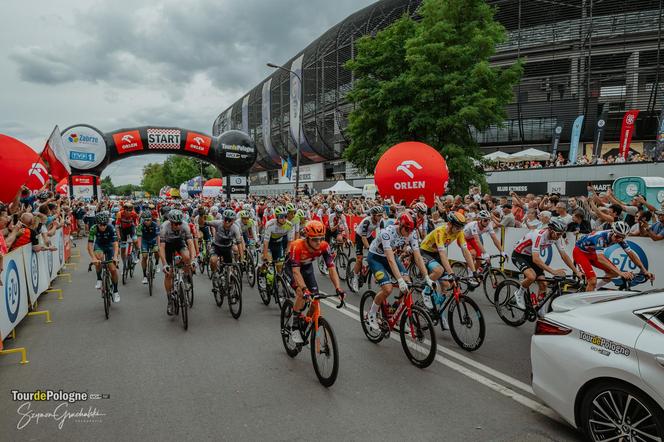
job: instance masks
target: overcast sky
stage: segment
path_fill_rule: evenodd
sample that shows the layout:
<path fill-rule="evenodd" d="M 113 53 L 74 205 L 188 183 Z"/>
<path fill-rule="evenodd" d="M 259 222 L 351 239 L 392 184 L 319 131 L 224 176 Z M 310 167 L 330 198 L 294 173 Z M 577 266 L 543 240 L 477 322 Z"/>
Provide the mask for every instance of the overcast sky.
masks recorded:
<path fill-rule="evenodd" d="M 271 73 L 265 62 L 283 63 L 332 26 L 354 12 L 374 2 L 370 0 L 109 0 L 102 1 L 45 0 L 0 0 L 0 14 L 3 18 L 0 28 L 0 132 L 17 138 L 39 151 L 56 123 L 62 129 L 73 124 L 86 123 L 105 131 L 141 125 L 171 125 L 210 133 L 212 124 L 217 115 Z M 146 163 L 165 160 L 164 155 L 148 155 L 119 161 L 110 165 L 103 174 L 111 176 L 115 184 L 140 183 L 142 168 Z"/>

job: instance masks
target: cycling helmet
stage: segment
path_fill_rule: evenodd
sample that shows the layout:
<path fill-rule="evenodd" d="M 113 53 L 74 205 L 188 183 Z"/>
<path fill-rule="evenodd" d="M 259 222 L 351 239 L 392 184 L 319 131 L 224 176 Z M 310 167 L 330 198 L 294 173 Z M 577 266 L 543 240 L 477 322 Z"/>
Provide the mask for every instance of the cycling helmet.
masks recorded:
<path fill-rule="evenodd" d="M 236 219 L 236 214 L 233 210 L 229 209 L 228 209 L 224 211 L 223 214 L 224 219 L 232 219 L 232 220 Z"/>
<path fill-rule="evenodd" d="M 294 212 L 296 210 L 294 204 L 290 203 L 288 203 L 285 208 L 287 212 Z"/>
<path fill-rule="evenodd" d="M 241 210 L 238 214 L 239 217 L 242 218 L 248 218 L 250 217 L 247 211 L 245 210 Z"/>
<path fill-rule="evenodd" d="M 566 230 L 566 224 L 558 219 L 552 219 L 548 224 L 548 228 L 553 231 L 559 233 L 565 232 Z"/>
<path fill-rule="evenodd" d="M 152 220 L 152 213 L 148 210 L 143 210 L 141 214 L 141 218 L 145 221 L 150 220 Z"/>
<path fill-rule="evenodd" d="M 173 209 L 168 212 L 168 218 L 171 222 L 178 223 L 182 223 L 184 218 L 182 211 L 181 211 L 177 209 Z"/>
<path fill-rule="evenodd" d="M 128 208 L 133 208 L 133 203 L 130 201 L 126 201 L 123 205 L 123 207 Z"/>
<path fill-rule="evenodd" d="M 47 200 L 49 197 L 49 192 L 47 191 L 42 191 L 37 194 L 37 199 L 42 200 Z"/>
<path fill-rule="evenodd" d="M 286 209 L 282 206 L 277 206 L 274 210 L 274 212 L 275 216 L 286 215 Z"/>
<path fill-rule="evenodd" d="M 201 206 L 197 210 L 199 216 L 205 216 L 206 214 L 206 208 Z"/>
<path fill-rule="evenodd" d="M 251 211 L 252 209 L 252 208 L 251 204 L 247 203 L 246 202 L 243 206 L 243 210 L 247 211 Z"/>
<path fill-rule="evenodd" d="M 466 223 L 466 219 L 464 215 L 460 213 L 456 212 L 450 212 L 447 217 L 449 223 L 450 223 L 455 226 L 459 227 L 463 227 Z"/>
<path fill-rule="evenodd" d="M 384 210 L 382 206 L 374 206 L 370 209 L 370 213 L 371 215 L 382 214 L 384 213 Z"/>
<path fill-rule="evenodd" d="M 422 213 L 426 213 L 428 209 L 425 203 L 419 202 L 415 205 L 415 210 L 418 212 Z"/>
<path fill-rule="evenodd" d="M 628 224 L 622 221 L 616 221 L 611 225 L 611 229 L 614 234 L 619 235 L 624 237 L 628 235 L 630 231 L 630 228 Z"/>
<path fill-rule="evenodd" d="M 409 230 L 413 230 L 415 225 L 415 224 L 412 217 L 409 213 L 403 213 L 399 218 L 399 227 L 403 227 L 408 229 Z"/>
<path fill-rule="evenodd" d="M 344 210 L 342 205 L 336 205 L 335 208 L 335 212 L 339 213 L 343 213 Z"/>
<path fill-rule="evenodd" d="M 490 219 L 491 217 L 489 212 L 485 210 L 481 210 L 477 215 L 477 218 L 481 220 L 484 219 Z"/>
<path fill-rule="evenodd" d="M 115 206 L 111 209 L 111 214 L 115 215 L 115 214 L 119 213 L 120 210 L 119 207 Z"/>
<path fill-rule="evenodd" d="M 109 213 L 107 211 L 103 211 L 96 214 L 96 224 L 102 224 L 104 225 L 109 223 L 110 219 Z"/>
<path fill-rule="evenodd" d="M 299 208 L 296 212 L 296 217 L 301 218 L 299 219 L 303 219 L 305 218 L 305 214 L 304 210 L 300 209 Z"/>
<path fill-rule="evenodd" d="M 307 222 L 304 228 L 305 233 L 308 238 L 317 237 L 325 237 L 325 227 L 323 223 L 319 221 L 313 220 Z"/>

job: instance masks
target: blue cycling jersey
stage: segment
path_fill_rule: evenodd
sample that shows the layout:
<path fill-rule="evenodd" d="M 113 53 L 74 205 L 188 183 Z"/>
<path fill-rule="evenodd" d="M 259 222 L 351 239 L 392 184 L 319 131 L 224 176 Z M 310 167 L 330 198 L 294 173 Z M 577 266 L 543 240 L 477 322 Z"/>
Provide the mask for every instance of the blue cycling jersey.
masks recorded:
<path fill-rule="evenodd" d="M 611 230 L 601 230 L 603 231 L 594 232 L 583 236 L 576 242 L 576 246 L 583 252 L 598 252 L 607 248 L 613 244 L 611 241 Z M 626 253 L 631 250 L 628 244 L 624 240 L 617 243 Z"/>

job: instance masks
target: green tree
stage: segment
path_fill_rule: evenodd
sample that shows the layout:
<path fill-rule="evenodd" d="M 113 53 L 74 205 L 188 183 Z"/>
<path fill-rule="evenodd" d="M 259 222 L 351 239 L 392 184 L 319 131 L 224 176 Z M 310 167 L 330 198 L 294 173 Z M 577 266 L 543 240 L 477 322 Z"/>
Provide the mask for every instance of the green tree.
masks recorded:
<path fill-rule="evenodd" d="M 176 155 L 172 155 L 163 163 L 163 173 L 166 184 L 173 187 L 179 187 L 181 183 L 187 181 L 200 174 L 200 163 L 196 160 L 192 158 Z"/>
<path fill-rule="evenodd" d="M 112 182 L 111 176 L 107 176 L 102 179 L 101 183 L 102 193 L 105 195 L 112 195 L 116 193 L 116 191 L 115 187 Z"/>
<path fill-rule="evenodd" d="M 415 21 L 406 15 L 373 37 L 364 37 L 357 42 L 356 58 L 345 65 L 354 72 L 356 80 L 348 98 L 355 106 L 349 117 L 348 131 L 351 143 L 344 153 L 345 158 L 366 171 L 373 170 L 382 153 L 391 146 L 402 141 L 421 141 L 438 149 L 446 159 L 450 173 L 450 191 L 457 193 L 465 192 L 471 183 L 485 184 L 483 172 L 474 165 L 474 159 L 479 159 L 480 153 L 477 143 L 471 134 L 471 128 L 482 131 L 494 124 L 501 124 L 506 118 L 505 106 L 513 99 L 513 90 L 522 72 L 522 62 L 504 68 L 490 67 L 489 59 L 495 52 L 495 45 L 506 40 L 505 28 L 493 19 L 495 9 L 481 0 L 424 0 L 418 11 L 422 19 Z"/>
<path fill-rule="evenodd" d="M 156 163 L 151 163 L 143 167 L 143 177 L 141 183 L 142 188 L 147 192 L 148 192 L 152 195 L 158 195 L 159 190 L 166 185 L 166 182 L 163 173 L 163 165 Z"/>
<path fill-rule="evenodd" d="M 127 184 L 125 185 L 117 186 L 115 190 L 115 194 L 119 196 L 130 196 L 136 191 L 140 191 L 142 190 L 141 186 L 139 186 L 131 184 Z"/>

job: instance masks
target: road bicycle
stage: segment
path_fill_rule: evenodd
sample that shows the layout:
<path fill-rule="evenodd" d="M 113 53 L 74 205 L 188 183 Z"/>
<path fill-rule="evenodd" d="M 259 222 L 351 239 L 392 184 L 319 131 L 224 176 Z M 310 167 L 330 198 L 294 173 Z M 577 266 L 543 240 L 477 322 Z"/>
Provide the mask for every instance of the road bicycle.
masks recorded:
<path fill-rule="evenodd" d="M 353 282 L 357 277 L 357 286 L 360 290 L 366 282 L 368 288 L 371 289 L 371 284 L 372 274 L 370 271 L 366 257 L 363 257 L 360 273 L 357 275 L 355 275 L 354 270 L 356 258 L 349 259 L 346 271 L 347 279 L 347 285 L 350 291 L 357 294 L 359 290 L 353 290 Z"/>
<path fill-rule="evenodd" d="M 445 294 L 437 286 L 431 294 L 432 308 L 427 309 L 422 300 L 417 301 L 417 305 L 426 309 L 435 325 L 440 324 L 442 330 L 447 331 L 443 320 L 445 312 L 447 312 L 447 323 L 451 336 L 459 347 L 470 352 L 479 349 L 482 345 L 485 338 L 486 326 L 482 311 L 474 300 L 461 292 L 460 281 L 472 286 L 473 282 L 471 278 L 459 277 L 454 274 L 441 279 L 449 281 L 452 286 L 451 293 Z"/>
<path fill-rule="evenodd" d="M 558 297 L 564 294 L 563 287 L 567 286 L 568 293 L 584 289 L 581 282 L 577 277 L 565 276 L 560 276 L 546 277 L 543 279 L 548 285 L 547 293 L 541 297 L 527 290 L 524 294 L 524 298 L 526 306 L 523 310 L 516 305 L 514 294 L 521 286 L 518 281 L 508 279 L 499 283 L 496 289 L 494 299 L 494 305 L 498 314 L 503 322 L 511 326 L 516 327 L 520 326 L 527 321 L 533 322 L 537 319 L 539 311 L 547 312 L 551 310 L 551 303 Z"/>
<path fill-rule="evenodd" d="M 344 241 L 339 242 L 335 240 L 330 245 L 330 251 L 334 256 L 334 263 L 340 280 L 346 281 L 347 277 L 347 271 L 349 259 L 347 254 L 344 251 Z M 320 273 L 327 276 L 329 272 L 323 258 L 319 257 L 317 261 L 317 265 Z"/>
<path fill-rule="evenodd" d="M 242 312 L 242 299 L 241 282 L 237 275 L 236 264 L 232 263 L 226 263 L 218 262 L 218 266 L 217 270 L 212 272 L 212 292 L 217 306 L 222 307 L 224 297 L 228 297 L 228 304 L 231 315 L 234 319 L 238 319 Z"/>
<path fill-rule="evenodd" d="M 152 296 L 153 292 L 155 275 L 156 273 L 156 259 L 154 256 L 154 251 L 146 252 L 148 251 L 142 251 L 141 254 L 142 256 L 147 255 L 147 263 L 146 274 L 148 281 L 149 296 Z"/>
<path fill-rule="evenodd" d="M 479 258 L 482 262 L 478 269 L 478 278 L 482 283 L 484 293 L 488 301 L 493 305 L 494 301 L 495 291 L 499 284 L 508 278 L 506 274 L 500 268 L 493 268 L 491 261 L 494 259 L 499 259 L 499 267 L 506 261 L 505 257 L 499 254 L 492 255 L 486 260 Z M 468 275 L 468 268 L 465 262 L 457 261 L 451 264 L 454 275 L 461 277 L 459 283 L 464 294 L 467 294 L 469 288 L 463 277 Z"/>
<path fill-rule="evenodd" d="M 113 285 L 108 265 L 115 262 L 113 260 L 106 260 L 101 262 L 101 281 L 102 279 L 101 294 L 104 305 L 105 318 L 108 319 L 110 314 L 110 308 L 112 301 Z"/>
<path fill-rule="evenodd" d="M 409 284 L 409 288 L 406 294 L 401 293 L 394 304 L 389 304 L 386 300 L 378 310 L 376 318 L 381 330 L 372 330 L 368 324 L 368 314 L 376 296 L 375 291 L 369 290 L 362 295 L 360 307 L 360 321 L 365 335 L 371 342 L 376 344 L 389 337 L 393 328 L 399 323 L 399 334 L 403 350 L 410 362 L 417 367 L 425 368 L 432 364 L 436 356 L 437 344 L 433 321 L 425 309 L 415 304 L 413 300 L 413 291 L 417 289 L 421 291 L 424 286 L 419 284 Z"/>
<path fill-rule="evenodd" d="M 136 254 L 135 250 L 133 246 L 133 241 L 124 241 L 120 243 L 121 249 L 127 249 L 125 255 L 122 259 L 123 264 L 122 277 L 122 284 L 125 285 L 128 279 L 133 277 L 136 264 Z"/>
<path fill-rule="evenodd" d="M 253 243 L 249 243 L 245 249 L 245 257 L 243 266 L 242 271 L 246 278 L 248 285 L 253 288 L 256 284 L 257 272 L 257 258 L 255 250 L 255 247 Z"/>
<path fill-rule="evenodd" d="M 210 264 L 210 257 L 209 253 L 210 249 L 210 242 L 199 238 L 198 240 L 199 250 L 199 254 L 197 258 L 198 266 L 200 270 L 201 274 L 207 274 L 210 279 L 212 279 L 212 274 Z"/>
<path fill-rule="evenodd" d="M 188 330 L 188 310 L 190 306 L 190 299 L 193 305 L 193 286 L 189 282 L 191 281 L 185 281 L 184 270 L 182 260 L 180 255 L 175 255 L 173 261 L 173 285 L 169 294 L 169 298 L 173 304 L 173 312 L 174 316 L 181 314 L 182 321 L 184 329 Z M 191 298 L 188 297 L 191 292 Z"/>
<path fill-rule="evenodd" d="M 304 294 L 305 304 L 303 311 L 308 312 L 300 317 L 300 329 L 292 331 L 293 311 L 293 301 L 289 299 L 285 300 L 281 308 L 281 321 L 280 319 L 282 341 L 287 354 L 291 357 L 296 357 L 304 346 L 310 345 L 313 366 L 319 382 L 326 387 L 332 386 L 337 379 L 339 367 L 339 356 L 338 347 L 334 331 L 328 321 L 320 313 L 320 300 L 340 295 L 328 295 L 321 292 L 313 294 L 306 290 Z M 292 333 L 300 333 L 303 343 L 293 343 L 292 338 Z M 344 304 L 343 296 L 337 308 L 342 308 Z"/>
<path fill-rule="evenodd" d="M 263 303 L 268 306 L 272 299 L 281 308 L 284 300 L 292 297 L 290 285 L 283 271 L 284 260 L 280 259 L 277 263 L 270 261 L 265 264 L 263 269 L 258 272 L 257 282 L 259 294 Z"/>

